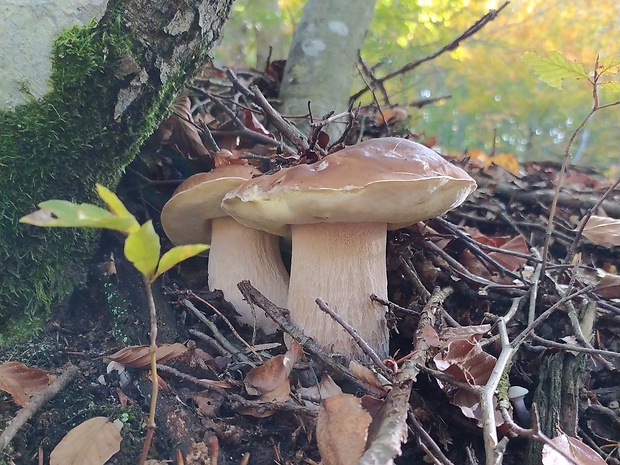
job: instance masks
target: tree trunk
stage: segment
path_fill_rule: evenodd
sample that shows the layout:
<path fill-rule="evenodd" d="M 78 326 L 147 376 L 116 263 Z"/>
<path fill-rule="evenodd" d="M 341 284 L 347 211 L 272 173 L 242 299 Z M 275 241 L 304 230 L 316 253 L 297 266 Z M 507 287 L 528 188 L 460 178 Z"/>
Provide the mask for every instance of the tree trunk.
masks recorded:
<path fill-rule="evenodd" d="M 280 94 L 282 102 L 280 110 L 284 115 L 303 115 L 307 113 L 309 101 L 314 118 L 318 119 L 330 111 L 341 112 L 347 109 L 358 50 L 360 49 L 374 12 L 375 0 L 360 0 L 354 3 L 329 0 L 309 0 L 304 10 L 302 18 L 294 36 L 285 71 Z M 340 134 L 337 127 L 332 127 L 329 131 L 332 136 Z M 307 124 L 301 123 L 301 129 L 308 129 Z"/>
<path fill-rule="evenodd" d="M 73 229 L 49 230 L 18 224 L 20 217 L 34 210 L 39 202 L 53 198 L 82 202 L 94 200 L 94 183 L 99 182 L 114 190 L 125 167 L 134 157 L 142 144 L 165 116 L 183 84 L 200 70 L 208 58 L 208 53 L 219 38 L 221 29 L 229 14 L 232 0 L 157 0 L 147 3 L 137 0 L 110 0 L 102 19 L 87 25 L 64 30 L 52 45 L 51 90 L 41 98 L 0 112 L 0 271 L 0 342 L 37 328 L 54 306 L 64 301 L 76 285 L 85 282 L 85 264 L 92 254 L 96 233 Z"/>

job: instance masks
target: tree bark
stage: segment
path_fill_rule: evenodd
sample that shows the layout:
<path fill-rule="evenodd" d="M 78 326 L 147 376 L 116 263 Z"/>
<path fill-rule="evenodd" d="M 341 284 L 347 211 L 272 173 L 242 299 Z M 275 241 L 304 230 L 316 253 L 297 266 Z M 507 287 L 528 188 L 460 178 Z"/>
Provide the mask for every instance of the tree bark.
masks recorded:
<path fill-rule="evenodd" d="M 309 0 L 305 8 L 299 25 L 295 33 L 286 66 L 280 94 L 282 102 L 280 110 L 284 115 L 303 115 L 307 113 L 309 101 L 314 118 L 318 119 L 330 111 L 341 112 L 347 110 L 355 63 L 374 12 L 375 0 L 361 0 L 354 2 L 336 2 L 332 0 Z M 328 130 L 333 137 L 340 134 L 339 128 L 333 126 Z M 308 129 L 308 124 L 302 121 L 298 124 L 303 131 Z"/>
<path fill-rule="evenodd" d="M 0 343 L 38 327 L 54 307 L 65 300 L 76 285 L 85 282 L 85 270 L 97 236 L 91 231 L 68 229 L 47 230 L 18 224 L 18 218 L 34 210 L 39 202 L 53 198 L 81 202 L 94 201 L 94 183 L 99 182 L 114 190 L 125 167 L 132 160 L 143 143 L 169 111 L 170 105 L 184 84 L 203 67 L 229 13 L 232 0 L 157 0 L 146 3 L 140 0 L 110 0 L 105 13 L 99 22 L 64 30 L 52 46 L 51 90 L 41 98 L 0 112 L 0 270 Z"/>

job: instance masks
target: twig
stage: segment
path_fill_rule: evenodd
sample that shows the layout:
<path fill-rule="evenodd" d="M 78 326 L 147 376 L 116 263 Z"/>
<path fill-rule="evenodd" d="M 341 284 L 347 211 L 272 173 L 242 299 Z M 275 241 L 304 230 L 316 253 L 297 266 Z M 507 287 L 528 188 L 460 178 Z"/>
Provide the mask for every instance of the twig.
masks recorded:
<path fill-rule="evenodd" d="M 316 417 L 319 409 L 304 406 L 296 404 L 291 401 L 283 402 L 269 402 L 249 400 L 242 397 L 236 394 L 228 392 L 224 389 L 216 385 L 215 381 L 200 379 L 184 373 L 165 365 L 157 365 L 162 372 L 176 377 L 184 381 L 190 382 L 220 394 L 228 400 L 232 408 L 237 409 L 254 409 L 259 412 L 266 412 L 275 410 L 282 411 L 286 411 L 311 417 Z"/>
<path fill-rule="evenodd" d="M 516 279 L 522 279 L 519 275 L 506 268 L 500 263 L 489 256 L 481 250 L 480 243 L 474 240 L 468 235 L 462 232 L 456 227 L 449 222 L 441 218 L 435 218 L 435 221 L 463 240 L 465 245 L 471 252 L 475 256 L 480 260 L 478 261 L 486 262 L 498 270 L 501 276 L 509 276 Z M 499 249 L 500 253 L 510 252 Z M 486 263 L 482 264 L 486 266 Z"/>
<path fill-rule="evenodd" d="M 424 428 L 412 411 L 409 408 L 408 416 L 408 420 L 414 430 L 420 436 L 421 440 L 444 465 L 453 465 L 453 463 L 446 457 L 441 449 L 432 438 Z"/>
<path fill-rule="evenodd" d="M 578 346 L 573 344 L 569 344 L 561 343 L 543 338 L 535 334 L 532 334 L 531 337 L 533 341 L 544 346 L 551 347 L 563 350 L 576 352 L 594 355 L 607 356 L 607 357 L 620 358 L 620 353 L 618 352 L 611 351 L 587 347 Z M 614 367 L 610 363 L 609 366 Z M 609 363 L 608 361 L 606 365 Z"/>
<path fill-rule="evenodd" d="M 202 323 L 206 325 L 213 334 L 214 338 L 229 352 L 236 358 L 247 363 L 252 363 L 250 359 L 238 349 L 229 342 L 228 339 L 221 334 L 214 323 L 207 319 L 205 315 L 201 312 L 187 299 L 182 299 L 181 303 L 194 314 L 195 317 L 199 319 Z"/>
<path fill-rule="evenodd" d="M 543 250 L 542 275 L 540 276 L 544 279 L 547 263 L 553 225 L 553 219 L 556 211 L 558 200 L 562 186 L 564 177 L 571 157 L 571 153 L 572 146 L 576 138 L 592 116 L 599 110 L 620 104 L 620 100 L 606 105 L 600 105 L 598 90 L 600 75 L 598 72 L 599 57 L 597 56 L 592 78 L 589 80 L 592 85 L 592 95 L 593 103 L 591 109 L 582 121 L 573 132 L 569 139 L 564 152 L 561 167 L 558 174 L 553 201 L 550 210 Z"/>
<path fill-rule="evenodd" d="M 304 347 L 304 349 L 313 355 L 326 365 L 332 369 L 334 373 L 352 383 L 361 391 L 370 395 L 368 388 L 353 375 L 350 370 L 338 362 L 328 354 L 317 344 L 292 323 L 288 317 L 288 310 L 280 308 L 271 302 L 265 297 L 246 280 L 239 283 L 238 287 L 243 296 L 248 302 L 252 302 L 263 310 L 287 333 Z"/>
<path fill-rule="evenodd" d="M 296 127 L 286 121 L 282 117 L 271 105 L 264 96 L 256 85 L 250 86 L 250 90 L 257 104 L 262 108 L 270 122 L 278 129 L 283 136 L 287 139 L 298 149 L 299 153 L 304 153 L 309 149 L 308 140 Z"/>
<path fill-rule="evenodd" d="M 376 302 L 387 307 L 389 311 L 393 312 L 394 310 L 398 310 L 410 314 L 414 314 L 419 316 L 420 312 L 415 310 L 403 307 L 383 298 L 379 297 L 375 294 L 371 294 L 370 297 L 371 300 Z"/>
<path fill-rule="evenodd" d="M 387 379 L 391 379 L 393 374 L 391 371 L 386 368 L 383 362 L 376 353 L 348 322 L 345 321 L 330 308 L 321 298 L 317 298 L 315 301 L 321 311 L 326 313 L 340 325 L 344 328 L 347 333 L 351 336 L 362 350 L 373 362 L 375 366 Z"/>
<path fill-rule="evenodd" d="M 426 288 L 420 279 L 415 268 L 408 255 L 410 254 L 403 254 L 400 258 L 400 262 L 406 274 L 413 286 L 418 295 L 423 305 L 430 299 L 431 294 Z"/>
<path fill-rule="evenodd" d="M 401 369 L 397 374 L 392 388 L 388 393 L 378 418 L 374 421 L 379 421 L 379 427 L 376 435 L 367 449 L 358 461 L 356 465 L 369 465 L 390 463 L 393 458 L 401 454 L 401 443 L 405 442 L 408 433 L 407 420 L 409 409 L 409 400 L 413 383 L 416 379 L 419 372 L 418 365 L 426 363 L 427 347 L 425 339 L 421 335 L 425 327 L 433 323 L 437 315 L 442 312 L 442 306 L 444 299 L 452 293 L 452 287 L 443 289 L 436 288 L 423 311 L 416 335 L 416 349 L 414 356 L 404 362 Z"/>
<path fill-rule="evenodd" d="M 191 335 L 195 336 L 208 344 L 212 348 L 216 350 L 221 356 L 229 356 L 231 359 L 234 358 L 232 354 L 223 347 L 217 340 L 210 336 L 202 332 L 192 328 L 191 327 L 188 331 Z"/>
<path fill-rule="evenodd" d="M 401 74 L 411 71 L 424 63 L 434 59 L 446 52 L 454 50 L 459 46 L 461 42 L 472 36 L 481 30 L 486 24 L 495 19 L 498 14 L 510 3 L 506 2 L 495 10 L 491 10 L 481 18 L 477 22 L 456 38 L 439 50 L 427 56 L 407 64 L 398 70 L 392 72 L 381 78 L 376 80 L 373 88 L 366 87 L 349 98 L 354 101 L 358 99 L 368 91 L 373 89 L 381 85 L 386 81 Z"/>
<path fill-rule="evenodd" d="M 363 59 L 361 55 L 361 51 L 358 51 L 358 70 L 363 80 L 366 85 L 366 87 L 373 90 L 373 100 L 378 104 L 376 96 L 374 94 L 374 90 L 377 89 L 381 92 L 384 103 L 388 105 L 390 104 L 389 96 L 385 88 L 382 83 L 378 81 L 373 72 L 366 64 Z M 364 75 L 368 77 L 372 81 L 369 85 L 365 78 L 364 80 Z M 351 99 L 352 102 L 356 99 Z"/>
<path fill-rule="evenodd" d="M 254 350 L 251 344 L 250 344 L 239 334 L 234 326 L 227 317 L 226 317 L 214 306 L 205 300 L 200 297 L 190 290 L 189 289 L 188 294 L 207 306 L 220 317 L 229 328 L 235 337 L 256 357 L 259 362 L 263 361 L 262 357 Z"/>
<path fill-rule="evenodd" d="M 41 409 L 40 408 L 53 398 L 79 374 L 78 368 L 73 365 L 69 365 L 55 381 L 43 391 L 37 394 L 31 398 L 29 403 L 23 408 L 18 411 L 16 415 L 8 424 L 0 436 L 0 453 L 6 447 L 17 433 L 28 420 Z"/>
<path fill-rule="evenodd" d="M 516 424 L 507 409 L 503 407 L 498 408 L 503 420 L 513 434 L 540 442 L 550 447 L 560 454 L 570 463 L 577 465 L 581 464 L 575 458 L 563 450 L 559 448 L 552 442 L 550 438 L 540 431 L 540 423 L 538 414 L 536 404 L 532 404 L 532 428 L 529 429 L 523 428 Z"/>

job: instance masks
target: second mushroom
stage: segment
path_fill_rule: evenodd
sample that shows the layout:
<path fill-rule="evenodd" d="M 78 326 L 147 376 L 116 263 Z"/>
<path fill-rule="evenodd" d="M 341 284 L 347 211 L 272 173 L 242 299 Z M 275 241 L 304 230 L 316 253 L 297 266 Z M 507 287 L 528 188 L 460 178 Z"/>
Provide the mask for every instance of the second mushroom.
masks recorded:
<path fill-rule="evenodd" d="M 278 237 L 268 233 L 241 225 L 221 210 L 220 203 L 226 193 L 261 172 L 247 165 L 226 165 L 207 173 L 200 173 L 190 177 L 180 185 L 162 210 L 161 218 L 163 229 L 174 244 L 210 243 L 208 263 L 208 283 L 211 290 L 218 289 L 222 290 L 226 299 L 232 304 L 240 315 L 238 321 L 250 325 L 254 324 L 268 334 L 275 332 L 277 325 L 261 310 L 257 308 L 255 314 L 236 287 L 238 282 L 248 279 L 258 289 L 277 305 L 285 306 L 287 301 L 288 275 L 281 258 Z"/>

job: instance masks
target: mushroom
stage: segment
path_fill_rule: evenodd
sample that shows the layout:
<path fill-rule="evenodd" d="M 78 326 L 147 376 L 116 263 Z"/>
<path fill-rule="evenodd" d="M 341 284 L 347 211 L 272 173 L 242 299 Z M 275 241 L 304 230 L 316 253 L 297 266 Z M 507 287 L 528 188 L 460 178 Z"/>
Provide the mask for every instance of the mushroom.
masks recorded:
<path fill-rule="evenodd" d="M 275 333 L 277 326 L 262 310 L 256 309 L 255 315 L 237 288 L 237 284 L 241 281 L 247 279 L 267 297 L 279 306 L 285 306 L 287 301 L 288 275 L 281 258 L 278 236 L 243 226 L 226 214 L 219 206 L 226 193 L 261 172 L 247 165 L 226 165 L 207 173 L 201 173 L 191 176 L 178 187 L 171 198 L 165 205 L 161 214 L 162 227 L 173 244 L 207 243 L 211 245 L 208 254 L 208 282 L 210 289 L 221 289 L 226 299 L 233 304 L 239 314 L 238 321 L 250 325 L 254 323 L 267 334 Z"/>
<path fill-rule="evenodd" d="M 524 401 L 525 396 L 529 393 L 529 390 L 523 387 L 519 386 L 511 386 L 508 390 L 508 397 L 518 418 L 523 426 L 527 427 L 531 427 L 531 415 L 529 411 L 526 407 Z"/>
<path fill-rule="evenodd" d="M 342 327 L 317 308 L 314 300 L 319 296 L 343 319 L 353 326 L 364 340 L 382 357 L 388 356 L 389 333 L 382 309 L 375 307 L 368 295 L 387 296 L 386 253 L 387 229 L 396 229 L 442 214 L 463 202 L 477 185 L 462 169 L 451 164 L 429 148 L 408 140 L 395 137 L 369 140 L 334 153 L 313 164 L 298 165 L 247 182 L 226 194 L 221 207 L 241 223 L 278 235 L 292 234 L 292 259 L 288 301 L 287 305 L 292 319 L 305 333 L 327 349 L 348 355 L 362 356 L 360 349 Z"/>

